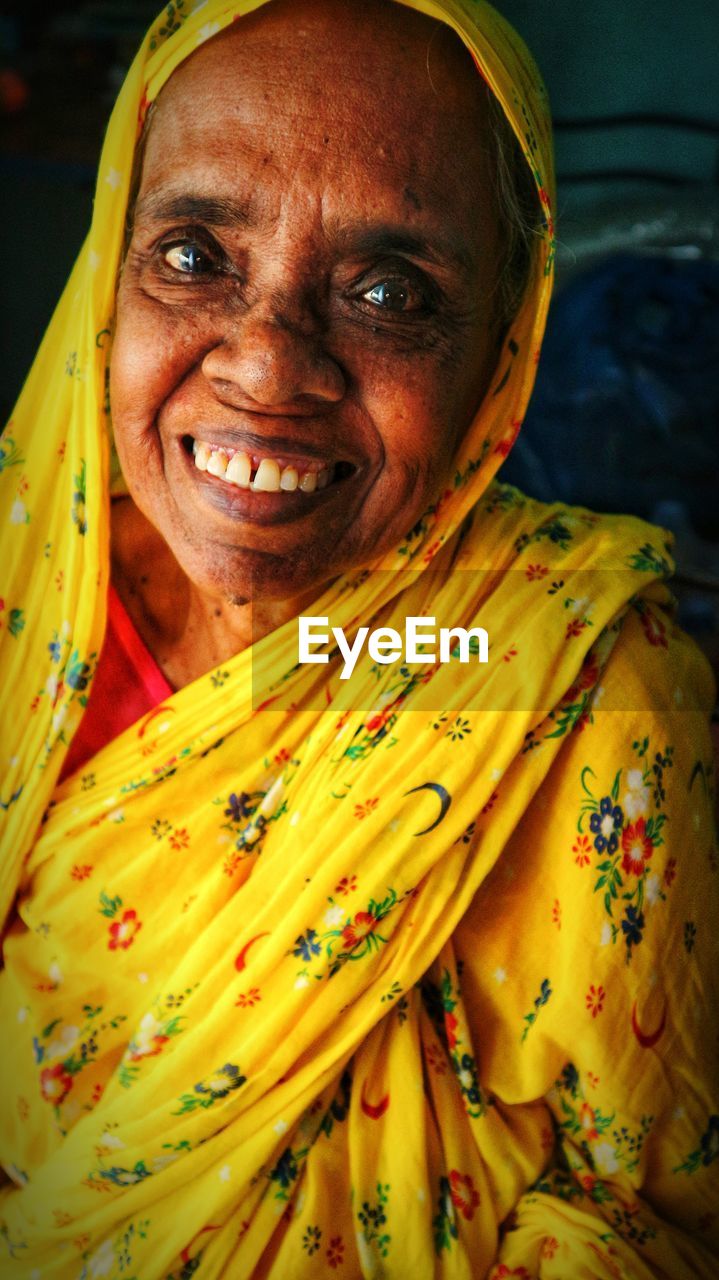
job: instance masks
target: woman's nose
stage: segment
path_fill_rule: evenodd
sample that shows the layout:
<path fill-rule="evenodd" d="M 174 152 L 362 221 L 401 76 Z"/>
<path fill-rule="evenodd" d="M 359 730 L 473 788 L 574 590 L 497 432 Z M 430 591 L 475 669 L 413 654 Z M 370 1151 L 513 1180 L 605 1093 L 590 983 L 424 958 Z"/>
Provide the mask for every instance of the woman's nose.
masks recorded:
<path fill-rule="evenodd" d="M 243 316 L 203 360 L 202 369 L 218 396 L 233 403 L 253 402 L 268 408 L 285 408 L 297 402 L 315 401 L 330 405 L 342 400 L 346 388 L 345 377 L 340 367 L 323 348 L 316 335 L 303 333 L 301 329 L 278 317 L 254 316 L 251 311 Z"/>

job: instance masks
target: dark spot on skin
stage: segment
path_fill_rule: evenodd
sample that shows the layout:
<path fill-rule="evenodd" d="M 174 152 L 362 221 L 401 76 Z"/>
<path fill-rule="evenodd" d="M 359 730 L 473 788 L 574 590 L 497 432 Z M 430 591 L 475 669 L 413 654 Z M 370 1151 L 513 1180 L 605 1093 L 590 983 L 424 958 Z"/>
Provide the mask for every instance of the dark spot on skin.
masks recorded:
<path fill-rule="evenodd" d="M 222 613 L 221 609 L 219 607 L 214 610 L 214 615 L 215 617 L 219 617 L 223 614 Z"/>
<path fill-rule="evenodd" d="M 146 575 L 141 575 L 140 579 L 139 580 L 141 585 L 143 585 L 147 584 L 148 580 L 148 576 Z"/>
<path fill-rule="evenodd" d="M 326 145 L 330 142 L 329 136 L 325 135 L 323 138 L 323 144 Z"/>
<path fill-rule="evenodd" d="M 414 191 L 409 187 L 405 187 L 404 192 L 405 199 L 419 212 L 422 208 L 422 203 Z"/>

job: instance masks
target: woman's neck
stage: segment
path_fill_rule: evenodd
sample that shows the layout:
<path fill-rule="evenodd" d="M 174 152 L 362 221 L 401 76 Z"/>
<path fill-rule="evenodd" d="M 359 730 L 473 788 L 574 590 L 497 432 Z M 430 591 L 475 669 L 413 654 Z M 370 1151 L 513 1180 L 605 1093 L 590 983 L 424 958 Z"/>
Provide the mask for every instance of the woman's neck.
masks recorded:
<path fill-rule="evenodd" d="M 174 689 L 179 689 L 231 658 L 299 613 L 319 594 L 319 588 L 296 598 L 238 603 L 202 590 L 188 578 L 159 533 L 147 520 L 129 496 L 114 499 L 111 508 L 111 574 L 114 587 L 145 645 Z"/>

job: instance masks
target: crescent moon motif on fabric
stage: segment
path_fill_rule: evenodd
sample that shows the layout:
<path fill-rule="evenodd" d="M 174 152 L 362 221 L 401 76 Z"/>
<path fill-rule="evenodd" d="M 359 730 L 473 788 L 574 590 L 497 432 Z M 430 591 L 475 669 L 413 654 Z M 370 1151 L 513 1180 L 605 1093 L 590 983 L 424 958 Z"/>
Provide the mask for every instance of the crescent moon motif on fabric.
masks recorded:
<path fill-rule="evenodd" d="M 427 827 L 413 834 L 417 837 L 428 833 L 437 827 L 445 817 L 451 804 L 452 798 L 448 791 L 438 782 L 430 781 L 412 788 L 404 795 L 408 796 L 416 792 L 424 790 L 431 790 L 435 792 L 440 800 L 440 811 L 438 817 Z"/>
<path fill-rule="evenodd" d="M 632 1009 L 632 1028 L 636 1038 L 640 1045 L 645 1048 L 651 1048 L 657 1043 L 663 1033 L 666 1025 L 667 1011 L 667 1003 L 665 998 L 663 1012 L 661 1020 L 655 1031 L 651 1033 L 646 1033 L 642 1031 L 639 1025 L 637 1017 L 637 1008 L 635 1000 Z"/>
<path fill-rule="evenodd" d="M 259 712 L 265 709 L 274 702 L 275 702 L 280 695 L 273 695 L 262 702 L 257 706 L 256 711 Z M 288 711 L 292 709 L 291 705 Z"/>
<path fill-rule="evenodd" d="M 149 712 L 143 721 L 137 735 L 139 739 L 144 736 L 151 722 L 158 716 L 163 713 L 170 715 L 175 713 L 175 708 L 164 704 L 160 704 Z"/>
<path fill-rule="evenodd" d="M 243 971 L 246 966 L 246 957 L 249 950 L 255 942 L 264 937 L 269 935 L 267 931 L 254 936 L 241 948 L 235 960 L 235 967 L 238 972 Z"/>
<path fill-rule="evenodd" d="M 198 1231 L 192 1238 L 187 1246 L 181 1252 L 180 1257 L 183 1264 L 187 1264 L 191 1261 L 190 1250 L 192 1246 L 199 1237 L 205 1233 L 214 1231 L 220 1229 L 220 1225 L 209 1224 Z"/>
<path fill-rule="evenodd" d="M 370 1103 L 366 1097 L 366 1080 L 363 1084 L 360 1102 L 363 1113 L 371 1119 L 378 1119 L 388 1110 L 390 1103 L 390 1093 L 385 1094 L 376 1104 Z"/>

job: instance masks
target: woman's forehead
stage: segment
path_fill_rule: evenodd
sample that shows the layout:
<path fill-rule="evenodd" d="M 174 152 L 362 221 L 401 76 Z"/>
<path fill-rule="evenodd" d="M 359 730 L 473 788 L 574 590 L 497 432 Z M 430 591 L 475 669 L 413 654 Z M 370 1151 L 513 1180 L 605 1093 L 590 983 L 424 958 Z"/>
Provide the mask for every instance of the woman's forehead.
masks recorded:
<path fill-rule="evenodd" d="M 175 188 L 192 174 L 207 184 L 221 176 L 243 175 L 270 189 L 274 170 L 282 169 L 284 178 L 304 170 L 320 184 L 353 182 L 364 175 L 379 197 L 398 188 L 410 208 L 444 207 L 449 197 L 476 219 L 486 183 L 487 127 L 486 89 L 466 49 L 450 29 L 391 0 L 351 7 L 338 0 L 273 0 L 204 45 L 177 69 L 159 96 L 149 137 L 142 186 Z"/>
<path fill-rule="evenodd" d="M 177 70 L 169 83 L 176 83 L 178 76 L 186 81 L 236 70 L 239 57 L 249 62 L 259 57 L 281 68 L 292 64 L 295 74 L 307 83 L 333 65 L 342 69 L 340 85 L 324 80 L 326 93 L 341 87 L 347 76 L 356 78 L 360 70 L 377 91 L 382 85 L 401 90 L 403 78 L 417 73 L 435 97 L 448 98 L 453 109 L 460 108 L 468 90 L 473 95 L 477 74 L 471 57 L 457 34 L 448 25 L 395 0 L 303 0 L 268 0 L 250 13 L 239 18 L 200 47 Z"/>

